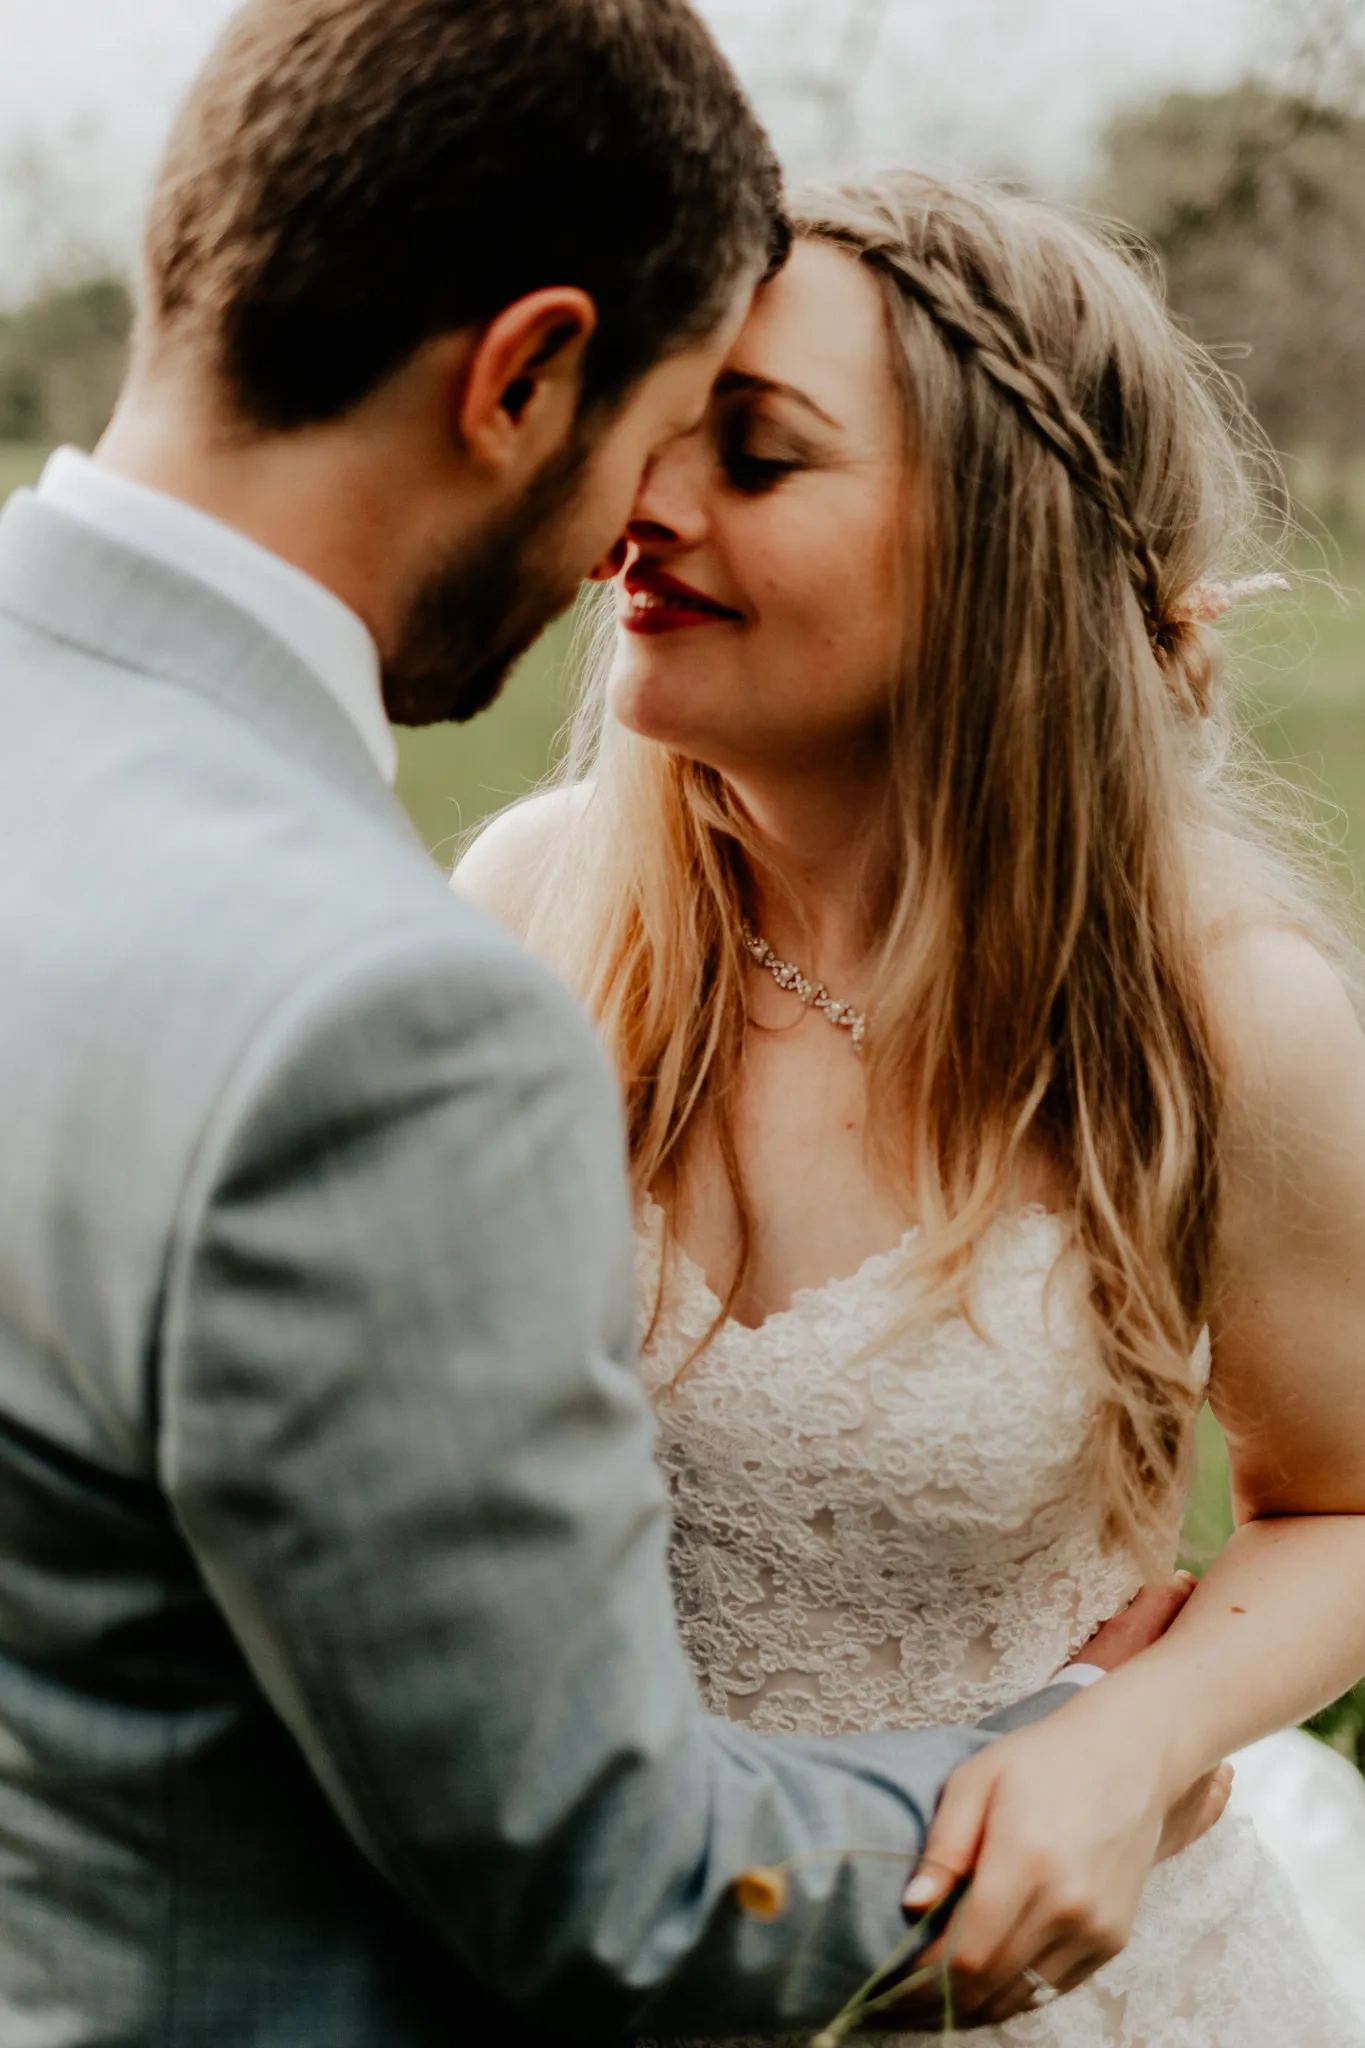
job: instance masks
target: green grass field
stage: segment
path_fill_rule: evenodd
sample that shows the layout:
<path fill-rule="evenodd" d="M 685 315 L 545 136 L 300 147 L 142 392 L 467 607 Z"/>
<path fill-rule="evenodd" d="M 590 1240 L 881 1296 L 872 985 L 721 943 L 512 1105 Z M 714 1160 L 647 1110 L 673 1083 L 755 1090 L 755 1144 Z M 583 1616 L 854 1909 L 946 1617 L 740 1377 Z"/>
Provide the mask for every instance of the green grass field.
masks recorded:
<path fill-rule="evenodd" d="M 1296 595 L 1257 622 L 1254 633 L 1237 644 L 1234 672 L 1244 720 L 1270 763 L 1297 794 L 1297 801 L 1319 834 L 1329 869 L 1349 900 L 1365 894 L 1365 497 L 1358 507 L 1340 512 L 1327 546 L 1304 544 Z M 400 793 L 428 848 L 447 866 L 461 832 L 535 785 L 545 771 L 570 704 L 569 630 L 562 624 L 551 629 L 527 658 L 493 710 L 466 728 L 447 727 L 400 735 Z M 1207 1413 L 1201 1431 L 1201 1469 L 1186 1528 L 1186 1555 L 1197 1570 L 1217 1550 L 1231 1528 L 1225 1452 L 1216 1425 Z M 1365 1693 L 1365 1688 L 1320 1720 L 1320 1731 L 1365 1763 Z M 33 447 L 0 444 L 0 498 L 36 477 L 44 451 Z"/>

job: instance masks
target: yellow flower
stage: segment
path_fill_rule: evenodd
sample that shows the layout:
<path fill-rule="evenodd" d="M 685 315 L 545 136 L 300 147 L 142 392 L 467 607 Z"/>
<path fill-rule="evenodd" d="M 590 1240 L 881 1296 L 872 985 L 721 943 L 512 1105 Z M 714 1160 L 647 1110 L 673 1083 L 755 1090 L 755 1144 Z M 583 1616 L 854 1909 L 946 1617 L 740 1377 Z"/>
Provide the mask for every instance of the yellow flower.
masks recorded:
<path fill-rule="evenodd" d="M 760 1920 L 773 1921 L 781 1915 L 787 1904 L 788 1890 L 786 1878 L 780 1870 L 771 1867 L 757 1866 L 742 1873 L 735 1881 L 736 1898 L 743 1911 Z"/>

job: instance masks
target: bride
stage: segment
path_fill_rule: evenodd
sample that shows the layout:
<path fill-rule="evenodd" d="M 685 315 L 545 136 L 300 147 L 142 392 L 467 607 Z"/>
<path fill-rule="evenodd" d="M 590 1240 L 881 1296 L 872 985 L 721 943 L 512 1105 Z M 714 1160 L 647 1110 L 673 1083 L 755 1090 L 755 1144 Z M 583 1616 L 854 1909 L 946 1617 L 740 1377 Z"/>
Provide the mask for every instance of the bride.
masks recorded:
<path fill-rule="evenodd" d="M 654 466 L 617 557 L 615 652 L 582 711 L 564 786 L 505 814 L 465 857 L 456 884 L 509 921 L 582 991 L 621 1072 L 638 1200 L 642 1349 L 675 1507 L 674 1570 L 684 1633 L 710 1708 L 762 1730 L 806 1734 L 975 1719 L 1038 1686 L 1174 1552 L 1205 1387 L 1230 1442 L 1240 1527 L 1167 1638 L 1050 1721 L 975 1759 L 949 1783 L 927 1852 L 934 1869 L 969 1871 L 986 1836 L 1043 1862 L 1077 1837 L 1101 1843 L 1242 1745 L 1315 1711 L 1365 1671 L 1365 1047 L 1334 965 L 1345 953 L 1285 862 L 1259 840 L 1220 752 L 1219 618 L 1252 543 L 1247 427 L 1226 384 L 1177 330 L 1124 250 L 1030 201 L 896 174 L 808 201 L 791 266 L 762 290 L 701 427 Z M 1026 1932 L 980 1884 L 957 1913 L 958 2014 L 995 2023 L 999 2041 L 1097 2048 L 1347 2048 L 1365 2037 L 1311 1946 L 1288 1883 L 1247 1822 L 1231 1814 L 1124 1903 L 1116 1959 L 1045 2011 L 973 2001 L 973 1984 Z M 1038 1964 L 1044 1984 L 1071 1991 L 1084 1967 L 1064 1946 Z"/>

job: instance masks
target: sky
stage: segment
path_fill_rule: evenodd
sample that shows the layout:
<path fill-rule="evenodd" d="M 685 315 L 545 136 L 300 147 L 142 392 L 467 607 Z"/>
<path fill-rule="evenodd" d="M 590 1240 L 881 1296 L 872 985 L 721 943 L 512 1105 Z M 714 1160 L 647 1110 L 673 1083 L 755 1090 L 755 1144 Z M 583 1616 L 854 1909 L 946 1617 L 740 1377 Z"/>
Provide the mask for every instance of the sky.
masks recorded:
<path fill-rule="evenodd" d="M 1112 110 L 1179 86 L 1216 90 L 1261 63 L 1272 45 L 1272 0 L 700 0 L 772 128 L 784 157 L 799 172 L 901 161 L 954 171 L 1002 170 L 1024 175 L 1048 192 L 1062 192 L 1082 182 L 1098 131 Z M 0 0 L 0 302 L 13 301 L 60 261 L 126 260 L 133 245 L 140 203 L 177 97 L 231 9 L 232 0 Z M 826 82 L 846 65 L 859 75 L 854 120 L 835 119 L 826 103 Z"/>

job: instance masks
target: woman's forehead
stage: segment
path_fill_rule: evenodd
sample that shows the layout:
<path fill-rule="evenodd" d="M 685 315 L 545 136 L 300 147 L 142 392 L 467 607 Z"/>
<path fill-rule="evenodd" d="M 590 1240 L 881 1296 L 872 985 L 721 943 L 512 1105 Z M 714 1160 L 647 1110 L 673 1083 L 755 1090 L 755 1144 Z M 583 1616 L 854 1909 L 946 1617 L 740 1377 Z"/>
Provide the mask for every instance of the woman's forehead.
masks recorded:
<path fill-rule="evenodd" d="M 863 432 L 890 412 L 895 402 L 881 296 L 874 279 L 856 259 L 825 242 L 798 240 L 786 268 L 762 287 L 725 367 L 729 370 L 794 387 L 807 393 L 830 417 L 852 431 Z"/>

